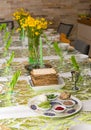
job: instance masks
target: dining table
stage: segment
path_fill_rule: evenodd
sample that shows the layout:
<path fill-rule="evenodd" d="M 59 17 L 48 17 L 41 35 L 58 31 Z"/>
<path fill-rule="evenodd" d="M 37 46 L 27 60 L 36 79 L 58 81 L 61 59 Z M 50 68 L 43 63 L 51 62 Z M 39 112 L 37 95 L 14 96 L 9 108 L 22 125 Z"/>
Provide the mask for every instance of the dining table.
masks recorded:
<path fill-rule="evenodd" d="M 87 56 L 86 59 L 82 59 L 83 57 L 80 58 L 81 53 L 80 53 L 73 48 L 70 49 L 70 45 L 69 44 L 68 48 L 62 50 L 63 56 L 63 64 L 61 68 L 60 58 L 56 53 L 53 47 L 53 41 L 58 41 L 59 45 L 62 43 L 59 40 L 59 34 L 55 33 L 55 31 L 51 29 L 44 31 L 48 38 L 47 42 L 51 44 L 50 45 L 45 43 L 45 39 L 43 39 L 43 59 L 46 64 L 51 64 L 53 68 L 54 68 L 61 79 L 62 79 L 63 83 L 61 85 L 61 83 L 54 87 L 50 89 L 48 85 L 45 90 L 45 85 L 44 87 L 43 85 L 41 90 L 41 86 L 36 87 L 31 85 L 30 82 L 31 79 L 29 71 L 25 69 L 25 67 L 28 63 L 28 47 L 27 38 L 25 38 L 22 42 L 19 38 L 19 37 L 18 33 L 13 34 L 12 37 L 12 43 L 9 49 L 10 54 L 13 50 L 15 54 L 15 55 L 10 67 L 11 67 L 11 73 L 7 73 L 9 74 L 7 75 L 4 74 L 4 64 L 6 61 L 5 57 L 3 57 L 3 43 L 1 38 L 0 41 L 0 86 L 3 86 L 4 91 L 0 92 L 0 126 L 4 127 L 8 130 L 8 129 L 13 130 L 70 130 L 71 127 L 78 124 L 82 124 L 86 123 L 87 124 L 91 124 L 91 59 Z M 71 93 L 72 96 L 78 100 L 79 100 L 80 104 L 80 108 L 76 113 L 70 114 L 66 116 L 62 115 L 63 116 L 47 116 L 40 113 L 42 112 L 35 111 L 30 108 L 30 106 L 29 101 L 40 95 L 50 93 L 59 93 L 66 92 L 64 91 Z M 73 67 L 70 60 L 71 56 L 75 56 L 79 65 L 81 69 L 81 72 L 82 80 L 78 82 L 78 90 L 73 89 L 74 85 L 74 81 L 72 81 L 72 73 Z M 21 70 L 21 74 L 13 90 L 13 93 L 11 94 L 11 98 L 7 98 L 6 93 L 7 78 L 8 80 L 14 74 L 11 74 L 17 71 L 17 70 Z"/>

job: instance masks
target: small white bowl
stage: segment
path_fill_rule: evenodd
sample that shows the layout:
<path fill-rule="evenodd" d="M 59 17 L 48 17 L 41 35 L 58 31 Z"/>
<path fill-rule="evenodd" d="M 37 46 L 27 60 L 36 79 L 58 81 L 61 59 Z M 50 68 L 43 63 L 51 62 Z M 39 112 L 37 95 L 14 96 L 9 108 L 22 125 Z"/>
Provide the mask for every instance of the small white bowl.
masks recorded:
<path fill-rule="evenodd" d="M 64 102 L 63 100 L 63 105 L 68 108 L 73 107 L 75 104 L 75 102 L 71 100 L 65 100 Z"/>
<path fill-rule="evenodd" d="M 60 113 L 65 111 L 66 107 L 62 105 L 58 104 L 57 104 L 53 106 L 53 111 L 57 113 Z"/>
<path fill-rule="evenodd" d="M 51 101 L 56 100 L 58 96 L 57 94 L 48 94 L 46 95 L 48 100 Z"/>

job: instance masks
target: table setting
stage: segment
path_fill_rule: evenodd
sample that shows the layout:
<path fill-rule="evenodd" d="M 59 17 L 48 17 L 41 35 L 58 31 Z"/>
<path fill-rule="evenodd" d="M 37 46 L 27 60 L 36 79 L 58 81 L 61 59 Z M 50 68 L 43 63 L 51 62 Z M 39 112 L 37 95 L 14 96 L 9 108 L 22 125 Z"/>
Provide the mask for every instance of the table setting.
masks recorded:
<path fill-rule="evenodd" d="M 14 55 L 11 53 L 9 53 L 13 55 L 10 55 L 9 59 L 5 61 L 6 60 L 2 57 L 1 56 L 0 63 L 0 118 L 0 126 L 4 125 L 7 129 L 10 128 L 10 130 L 66 130 L 74 130 L 81 129 L 85 130 L 85 128 L 91 129 L 91 93 L 91 71 L 90 62 L 88 56 L 84 56 L 80 53 L 79 53 L 74 49 L 71 51 L 69 51 L 70 44 L 66 49 L 61 49 L 62 46 L 57 46 L 57 44 L 53 44 L 53 38 L 58 40 L 58 33 L 57 36 L 54 29 L 50 29 L 45 31 L 46 36 L 48 35 L 49 40 L 51 44 L 49 49 L 49 45 L 44 42 L 42 46 L 43 48 L 43 52 L 40 56 L 40 62 L 43 66 L 42 61 L 47 64 L 51 64 L 53 69 L 55 69 L 56 73 L 56 75 L 58 78 L 58 84 L 50 85 L 32 86 L 30 71 L 26 70 L 25 65 L 29 64 L 28 57 L 28 44 L 24 45 L 24 42 L 22 45 L 22 41 L 23 40 L 19 39 L 19 33 L 15 34 L 17 35 L 12 34 L 12 44 L 6 49 L 10 51 L 10 52 L 14 51 Z M 9 69 L 8 76 L 6 75 L 2 75 L 1 71 L 4 67 Z M 84 63 L 86 64 L 85 69 L 89 69 L 89 71 L 85 71 L 82 74 Z M 77 85 L 78 89 L 73 89 L 76 81 L 77 81 Z M 73 55 L 74 59 L 75 57 L 75 63 L 71 60 Z M 10 77 L 11 81 L 7 81 L 7 77 L 11 76 Z M 4 90 L 4 87 L 8 89 L 8 96 L 6 90 Z M 78 67 L 80 71 L 80 77 L 78 74 Z M 84 86 L 84 82 L 86 76 L 86 83 Z M 71 72 L 75 72 L 73 76 L 73 78 Z M 80 61 L 78 57 L 82 56 Z M 51 40 L 51 33 L 52 35 L 52 43 Z M 0 49 L 3 50 L 3 45 Z M 55 78 L 54 74 L 52 78 Z M 13 74 L 11 75 L 10 70 Z M 47 108 L 43 107 L 45 106 L 49 108 Z M 61 44 L 59 40 L 58 44 L 60 43 Z M 46 75 L 49 76 L 49 73 Z M 62 42 L 62 44 L 66 44 L 64 43 Z M 7 87 L 9 84 L 9 88 Z M 40 42 L 41 44 L 41 39 Z"/>

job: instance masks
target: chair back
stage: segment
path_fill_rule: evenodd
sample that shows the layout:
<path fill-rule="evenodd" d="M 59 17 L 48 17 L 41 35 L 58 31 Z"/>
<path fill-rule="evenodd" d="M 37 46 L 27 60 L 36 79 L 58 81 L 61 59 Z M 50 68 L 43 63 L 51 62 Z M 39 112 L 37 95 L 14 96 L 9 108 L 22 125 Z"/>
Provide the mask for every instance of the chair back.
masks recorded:
<path fill-rule="evenodd" d="M 61 23 L 60 23 L 57 29 L 57 31 L 60 35 L 62 33 L 66 34 L 66 35 L 68 38 L 72 30 L 73 26 L 73 24 Z"/>
<path fill-rule="evenodd" d="M 90 45 L 81 40 L 74 40 L 71 44 L 73 47 L 74 45 L 74 48 L 83 54 L 84 54 L 88 55 L 90 47 Z"/>

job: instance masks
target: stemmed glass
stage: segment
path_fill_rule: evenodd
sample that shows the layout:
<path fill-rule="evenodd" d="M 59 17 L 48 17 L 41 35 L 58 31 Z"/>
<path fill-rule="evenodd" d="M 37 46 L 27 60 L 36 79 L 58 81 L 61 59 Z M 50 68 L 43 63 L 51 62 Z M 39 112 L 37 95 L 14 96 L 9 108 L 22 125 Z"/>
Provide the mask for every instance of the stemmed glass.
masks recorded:
<path fill-rule="evenodd" d="M 78 71 L 71 71 L 72 79 L 72 80 L 74 83 L 74 87 L 71 89 L 75 90 L 79 90 L 79 87 L 77 87 L 77 84 L 79 80 L 80 74 L 80 72 Z"/>

